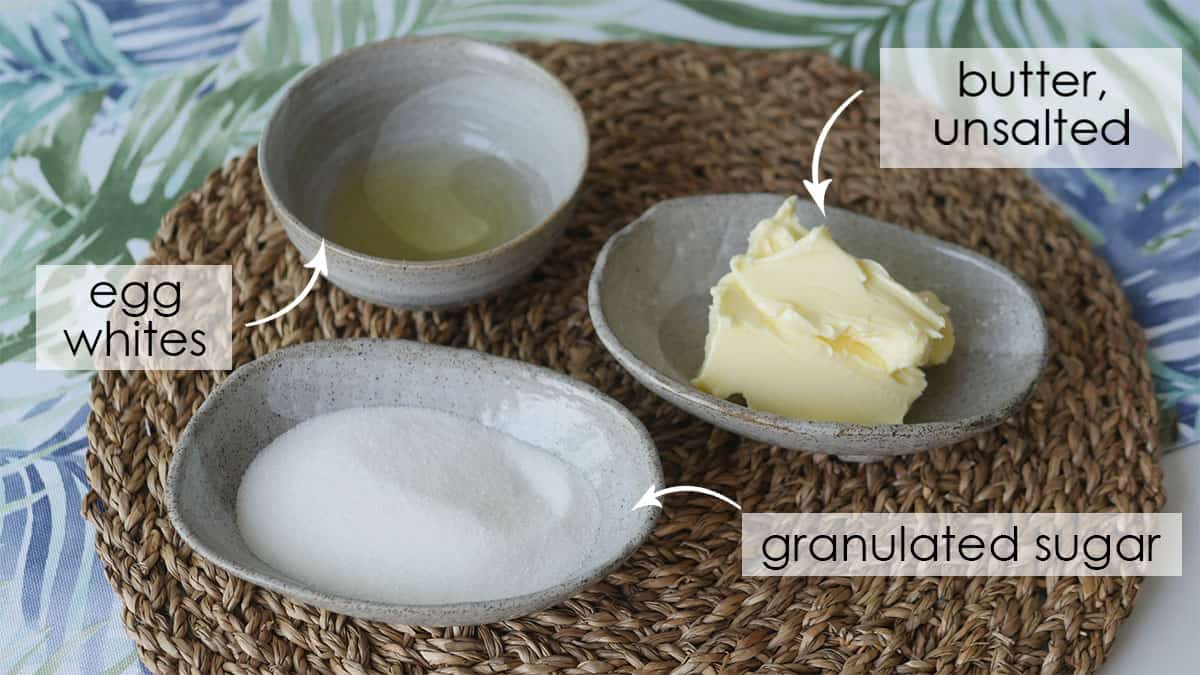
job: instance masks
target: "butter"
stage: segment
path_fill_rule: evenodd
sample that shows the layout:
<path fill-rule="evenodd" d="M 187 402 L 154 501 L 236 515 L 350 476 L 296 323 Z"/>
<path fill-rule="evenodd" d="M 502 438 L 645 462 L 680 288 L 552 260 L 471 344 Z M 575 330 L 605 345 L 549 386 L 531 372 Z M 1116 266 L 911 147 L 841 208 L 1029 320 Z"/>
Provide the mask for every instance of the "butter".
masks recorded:
<path fill-rule="evenodd" d="M 751 232 L 747 253 L 732 257 L 730 271 L 713 287 L 704 362 L 693 385 L 722 399 L 740 393 L 751 408 L 800 419 L 872 424 L 901 423 L 911 404 L 925 390 L 926 378 L 920 367 L 946 362 L 955 343 L 948 308 L 930 291 L 914 293 L 895 281 L 882 266 L 871 260 L 858 259 L 841 249 L 824 226 L 808 230 L 799 224 L 795 211 L 795 197 L 790 197 L 773 217 L 760 221 Z"/>

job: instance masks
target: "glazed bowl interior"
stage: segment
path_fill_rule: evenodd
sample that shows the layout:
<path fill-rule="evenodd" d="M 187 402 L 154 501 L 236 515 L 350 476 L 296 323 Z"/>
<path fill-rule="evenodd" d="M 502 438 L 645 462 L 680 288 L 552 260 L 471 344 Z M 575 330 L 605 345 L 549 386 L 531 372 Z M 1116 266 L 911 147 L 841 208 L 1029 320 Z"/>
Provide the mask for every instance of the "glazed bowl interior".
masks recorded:
<path fill-rule="evenodd" d="M 339 178 L 351 167 L 402 153 L 449 145 L 503 161 L 516 169 L 528 191 L 530 219 L 522 231 L 537 227 L 571 199 L 587 165 L 587 130 L 580 109 L 563 85 L 533 62 L 506 48 L 458 38 L 407 38 L 376 43 L 347 52 L 308 71 L 285 92 L 265 130 L 259 157 L 263 180 L 277 202 L 299 224 L 321 237 L 329 235 L 326 209 Z"/>
<path fill-rule="evenodd" d="M 805 223 L 826 222 L 839 244 L 854 255 L 875 260 L 907 287 L 933 291 L 951 308 L 957 343 L 948 364 L 925 369 L 929 384 L 906 418 L 907 423 L 944 422 L 989 415 L 1015 398 L 1022 398 L 1043 365 L 1045 336 L 1042 313 L 1023 285 L 997 265 L 952 246 L 834 208 L 824 220 L 810 203 L 796 205 Z M 770 215 L 784 197 L 768 195 L 744 198 L 732 209 L 712 198 L 695 210 L 659 208 L 650 217 L 660 226 L 644 227 L 614 243 L 606 260 L 610 266 L 600 298 L 609 329 L 646 364 L 685 387 L 700 370 L 708 326 L 709 291 L 728 270 L 729 258 L 745 251 L 749 228 L 760 218 Z"/>

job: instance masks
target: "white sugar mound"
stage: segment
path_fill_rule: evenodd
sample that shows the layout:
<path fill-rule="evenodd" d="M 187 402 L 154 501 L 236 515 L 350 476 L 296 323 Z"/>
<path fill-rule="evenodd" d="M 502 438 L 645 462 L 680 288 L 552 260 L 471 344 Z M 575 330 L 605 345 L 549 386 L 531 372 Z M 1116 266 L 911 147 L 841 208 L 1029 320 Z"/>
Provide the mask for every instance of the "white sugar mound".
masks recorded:
<path fill-rule="evenodd" d="M 315 417 L 284 433 L 258 454 L 245 473 L 238 492 L 237 517 L 242 536 L 252 552 L 275 569 L 314 588 L 353 598 L 409 604 L 436 604 L 505 598 L 546 588 L 578 572 L 597 531 L 598 506 L 594 490 L 576 469 L 548 452 L 481 424 L 438 411 L 404 407 L 351 408 Z"/>

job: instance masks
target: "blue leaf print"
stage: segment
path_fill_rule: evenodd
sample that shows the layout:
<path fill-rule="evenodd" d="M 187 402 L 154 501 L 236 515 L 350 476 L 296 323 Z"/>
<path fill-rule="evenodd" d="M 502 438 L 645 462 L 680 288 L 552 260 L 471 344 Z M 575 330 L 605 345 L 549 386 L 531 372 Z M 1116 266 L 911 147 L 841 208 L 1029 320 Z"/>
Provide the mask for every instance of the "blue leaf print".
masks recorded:
<path fill-rule="evenodd" d="M 68 101 L 85 92 L 107 89 L 145 78 L 145 71 L 115 47 L 106 21 L 97 8 L 84 0 L 5 13 L 0 19 L 0 86 L 4 93 L 0 107 L 0 156 L 7 157 L 17 139 Z"/>
<path fill-rule="evenodd" d="M 0 526 L 0 580 L 7 581 L 15 577 L 17 563 L 21 551 L 29 513 L 23 508 L 16 508 L 6 513 Z M 4 489 L 5 506 L 18 503 L 25 499 L 27 495 L 23 479 L 18 474 L 5 474 L 0 479 Z"/>
<path fill-rule="evenodd" d="M 1200 439 L 1200 310 L 1200 184 L 1200 163 L 1192 162 L 1181 169 L 1046 169 L 1034 171 L 1035 177 L 1073 212 L 1098 239 L 1099 252 L 1108 260 L 1134 309 L 1135 317 L 1145 329 L 1150 342 L 1152 371 L 1165 418 L 1175 427 L 1168 432 L 1184 443 Z"/>
<path fill-rule="evenodd" d="M 52 612 L 64 614 L 70 609 L 69 600 L 79 580 L 81 563 L 87 543 L 84 522 L 81 518 L 67 517 L 55 525 L 63 527 L 63 543 L 57 555 L 57 565 L 50 586 L 48 601 Z M 82 497 L 76 476 L 71 472 L 70 463 L 61 463 L 56 466 L 63 489 L 64 503 L 69 504 L 81 503 Z M 60 644 L 63 640 L 67 621 L 56 621 L 51 624 L 50 644 Z"/>
<path fill-rule="evenodd" d="M 30 419 L 47 411 L 54 407 L 64 396 L 60 395 L 43 401 L 35 405 L 28 411 L 19 418 L 25 420 Z"/>
<path fill-rule="evenodd" d="M 44 495 L 28 507 L 31 514 L 30 527 L 30 535 L 22 577 L 22 585 L 21 604 L 24 618 L 28 624 L 36 623 L 40 617 L 43 580 L 45 575 L 45 564 L 49 551 L 50 538 L 52 527 L 52 517 L 48 495 Z M 45 492 L 45 485 L 36 466 L 25 467 L 30 492 L 34 494 Z"/>
<path fill-rule="evenodd" d="M 91 663 L 112 662 L 112 653 L 127 654 L 129 648 L 120 633 L 103 628 L 113 619 L 113 598 L 98 559 L 90 554 L 93 532 L 79 516 L 78 507 L 87 484 L 82 462 L 86 441 L 83 432 L 87 414 L 87 407 L 79 407 L 67 420 L 28 449 L 0 448 L 0 482 L 4 495 L 3 519 L 0 523 L 0 619 L 0 643 L 11 640 L 14 629 L 18 636 L 39 634 L 37 642 L 3 658 L 33 663 L 53 655 L 73 654 Z M 21 418 L 27 420 L 52 407 L 54 398 L 32 406 Z"/>
<path fill-rule="evenodd" d="M 0 158 L 6 158 L 19 138 L 80 94 L 104 90 L 112 100 L 138 93 L 143 84 L 167 71 L 221 58 L 236 49 L 245 30 L 257 21 L 262 11 L 259 3 L 236 0 L 197 2 L 190 0 L 118 0 L 97 4 L 84 0 L 74 0 L 0 14 Z"/>
<path fill-rule="evenodd" d="M 236 49 L 244 31 L 258 20 L 262 10 L 259 3 L 242 0 L 219 0 L 204 2 L 189 0 L 148 1 L 144 0 L 101 0 L 98 4 L 108 19 L 118 48 L 134 62 L 149 66 L 183 63 L 192 64 L 222 57 Z"/>

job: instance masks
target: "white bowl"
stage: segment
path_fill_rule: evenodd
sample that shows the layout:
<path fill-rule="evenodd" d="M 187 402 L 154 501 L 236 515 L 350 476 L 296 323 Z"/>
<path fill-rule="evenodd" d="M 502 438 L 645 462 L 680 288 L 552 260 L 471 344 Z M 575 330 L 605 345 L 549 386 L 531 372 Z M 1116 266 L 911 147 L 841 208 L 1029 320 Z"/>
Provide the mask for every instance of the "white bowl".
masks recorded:
<path fill-rule="evenodd" d="M 258 162 L 264 189 L 288 236 L 306 261 L 312 258 L 325 239 L 329 279 L 351 295 L 380 304 L 403 308 L 433 308 L 459 305 L 493 294 L 527 277 L 545 257 L 571 220 L 576 194 L 588 162 L 588 133 L 583 114 L 567 87 L 533 61 L 502 46 L 453 37 L 391 39 L 348 50 L 308 70 L 289 86 L 270 116 L 259 145 Z M 526 168 L 538 181 L 529 187 L 540 194 L 529 223 L 514 238 L 477 254 L 442 260 L 417 261 L 383 258 L 327 240 L 326 208 L 339 177 L 351 165 L 375 153 L 387 154 L 432 143 L 466 146 Z"/>

